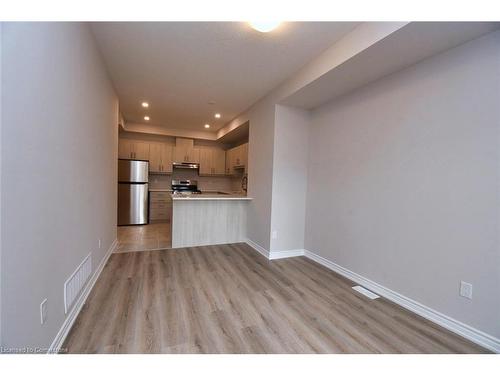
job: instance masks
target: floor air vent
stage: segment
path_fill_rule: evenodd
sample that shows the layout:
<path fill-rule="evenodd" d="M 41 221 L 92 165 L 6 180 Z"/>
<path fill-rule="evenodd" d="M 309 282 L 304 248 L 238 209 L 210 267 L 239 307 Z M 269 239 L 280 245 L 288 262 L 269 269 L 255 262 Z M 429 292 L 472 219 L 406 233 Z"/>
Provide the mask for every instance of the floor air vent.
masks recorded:
<path fill-rule="evenodd" d="M 70 310 L 73 304 L 77 299 L 87 282 L 91 274 L 92 270 L 92 263 L 91 254 L 89 254 L 77 268 L 64 284 L 64 297 L 65 313 L 67 314 Z"/>
<path fill-rule="evenodd" d="M 351 288 L 353 289 L 367 297 L 373 300 L 379 298 L 380 296 L 368 290 L 363 287 L 358 285 Z"/>

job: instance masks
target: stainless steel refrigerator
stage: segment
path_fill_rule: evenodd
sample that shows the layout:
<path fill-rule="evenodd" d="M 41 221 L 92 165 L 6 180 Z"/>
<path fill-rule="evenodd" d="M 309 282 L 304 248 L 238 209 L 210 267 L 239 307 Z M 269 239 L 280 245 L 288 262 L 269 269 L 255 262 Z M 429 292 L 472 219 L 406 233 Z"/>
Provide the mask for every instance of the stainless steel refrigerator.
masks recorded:
<path fill-rule="evenodd" d="M 149 163 L 145 161 L 118 159 L 118 225 L 139 225 L 148 223 L 148 173 Z"/>

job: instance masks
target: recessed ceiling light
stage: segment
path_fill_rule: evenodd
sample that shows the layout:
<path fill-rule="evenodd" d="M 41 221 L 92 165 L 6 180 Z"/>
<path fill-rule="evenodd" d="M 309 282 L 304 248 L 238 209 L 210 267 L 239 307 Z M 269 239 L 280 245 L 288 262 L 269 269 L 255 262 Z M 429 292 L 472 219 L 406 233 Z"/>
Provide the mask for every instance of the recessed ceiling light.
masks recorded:
<path fill-rule="evenodd" d="M 206 128 L 210 128 L 210 125 L 209 124 L 205 124 L 204 127 Z"/>
<path fill-rule="evenodd" d="M 260 32 L 266 33 L 271 31 L 277 28 L 281 23 L 282 22 L 272 21 L 263 21 L 261 22 L 249 22 L 250 26 L 254 29 Z"/>
<path fill-rule="evenodd" d="M 221 114 L 219 113 L 217 113 L 213 116 L 216 118 L 221 118 Z"/>
<path fill-rule="evenodd" d="M 150 119 L 150 117 L 148 116 L 144 116 L 144 120 L 147 121 L 151 120 Z"/>
<path fill-rule="evenodd" d="M 143 102 L 141 103 L 142 107 L 147 108 L 149 107 L 149 103 L 147 102 Z"/>

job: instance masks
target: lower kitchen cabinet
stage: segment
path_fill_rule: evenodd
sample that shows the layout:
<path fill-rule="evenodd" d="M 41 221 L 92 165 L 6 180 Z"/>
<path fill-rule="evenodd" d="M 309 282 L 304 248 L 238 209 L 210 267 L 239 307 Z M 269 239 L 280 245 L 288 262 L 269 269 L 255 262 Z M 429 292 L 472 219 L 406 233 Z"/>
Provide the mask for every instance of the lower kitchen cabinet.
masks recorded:
<path fill-rule="evenodd" d="M 149 213 L 149 219 L 150 223 L 154 223 L 167 222 L 171 221 L 172 215 L 172 201 L 171 197 L 170 192 L 157 192 L 153 191 L 149 193 L 150 198 Z"/>

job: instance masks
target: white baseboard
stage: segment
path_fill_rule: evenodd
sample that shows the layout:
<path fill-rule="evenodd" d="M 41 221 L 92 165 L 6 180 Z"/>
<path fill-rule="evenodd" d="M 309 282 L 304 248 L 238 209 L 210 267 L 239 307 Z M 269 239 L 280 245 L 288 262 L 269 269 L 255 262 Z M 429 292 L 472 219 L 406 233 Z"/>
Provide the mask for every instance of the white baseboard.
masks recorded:
<path fill-rule="evenodd" d="M 269 258 L 270 260 L 287 258 L 292 257 L 303 256 L 306 250 L 302 249 L 293 249 L 295 250 L 275 251 L 271 251 L 269 254 Z"/>
<path fill-rule="evenodd" d="M 58 353 L 66 338 L 79 313 L 102 271 L 109 258 L 116 248 L 118 244 L 117 238 L 115 239 L 106 253 L 84 289 L 67 316 L 64 322 L 49 348 L 48 353 Z"/>
<path fill-rule="evenodd" d="M 268 251 L 256 243 L 248 239 L 245 242 L 251 247 L 262 255 L 268 259 L 269 259 L 269 251 Z"/>
<path fill-rule="evenodd" d="M 281 251 L 272 251 L 270 252 L 261 246 L 251 240 L 247 239 L 245 242 L 251 247 L 265 257 L 270 260 L 280 259 L 299 256 L 303 256 L 305 251 L 304 249 L 297 249 Z"/>
<path fill-rule="evenodd" d="M 475 343 L 496 353 L 500 353 L 500 338 L 495 337 L 465 324 L 454 319 L 430 308 L 364 277 L 312 252 L 305 250 L 304 255 L 313 260 L 368 289 L 393 302 L 455 333 Z"/>

